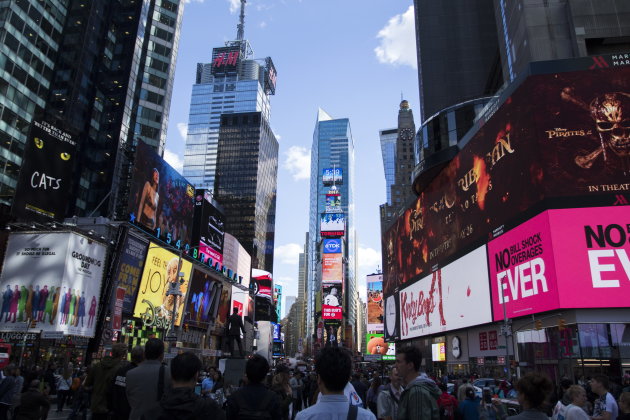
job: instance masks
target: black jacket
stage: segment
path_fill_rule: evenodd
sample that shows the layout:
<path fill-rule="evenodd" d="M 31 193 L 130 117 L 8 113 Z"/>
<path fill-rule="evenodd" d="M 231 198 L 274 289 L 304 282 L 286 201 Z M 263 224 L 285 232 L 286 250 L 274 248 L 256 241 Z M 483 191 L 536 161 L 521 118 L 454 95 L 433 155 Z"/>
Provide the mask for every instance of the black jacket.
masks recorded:
<path fill-rule="evenodd" d="M 232 394 L 227 401 L 227 416 L 228 420 L 238 420 L 241 408 L 245 409 L 265 411 L 270 413 L 272 419 L 282 419 L 282 410 L 280 398 L 276 393 L 268 389 L 263 384 L 250 384 L 244 386 Z M 241 407 L 244 400 L 248 407 Z M 267 398 L 268 403 L 262 406 Z"/>
<path fill-rule="evenodd" d="M 142 420 L 195 420 L 199 419 L 210 420 L 225 420 L 225 413 L 212 399 L 199 397 L 192 388 L 174 388 L 165 393 L 159 404 L 159 405 L 144 412 L 141 417 Z"/>
<path fill-rule="evenodd" d="M 112 392 L 109 394 L 110 398 L 109 407 L 111 407 L 114 414 L 114 418 L 121 420 L 125 420 L 129 419 L 131 409 L 126 394 L 126 376 L 128 371 L 137 367 L 135 363 L 128 362 L 118 369 L 114 378 L 112 385 Z"/>
<path fill-rule="evenodd" d="M 236 314 L 232 314 L 228 319 L 228 331 L 227 335 L 232 336 L 239 336 L 241 329 L 244 335 L 245 331 L 241 316 Z"/>
<path fill-rule="evenodd" d="M 21 395 L 21 404 L 17 410 L 17 414 L 14 418 L 17 420 L 39 420 L 45 416 L 48 412 L 50 405 L 48 398 L 42 394 L 39 390 L 31 388 Z"/>

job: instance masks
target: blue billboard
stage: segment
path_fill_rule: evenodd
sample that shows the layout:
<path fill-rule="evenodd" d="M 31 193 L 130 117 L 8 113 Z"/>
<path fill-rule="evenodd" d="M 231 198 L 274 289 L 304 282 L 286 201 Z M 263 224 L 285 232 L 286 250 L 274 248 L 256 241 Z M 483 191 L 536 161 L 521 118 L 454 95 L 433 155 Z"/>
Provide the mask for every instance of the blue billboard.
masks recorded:
<path fill-rule="evenodd" d="M 274 341 L 278 341 L 281 340 L 281 325 L 276 323 L 272 323 L 273 329 L 273 339 Z"/>
<path fill-rule="evenodd" d="M 340 253 L 341 253 L 342 247 L 341 239 L 324 239 L 323 248 L 323 253 L 329 254 Z"/>
<path fill-rule="evenodd" d="M 342 168 L 323 168 L 322 180 L 324 184 L 335 183 L 340 185 L 343 181 L 343 172 Z"/>

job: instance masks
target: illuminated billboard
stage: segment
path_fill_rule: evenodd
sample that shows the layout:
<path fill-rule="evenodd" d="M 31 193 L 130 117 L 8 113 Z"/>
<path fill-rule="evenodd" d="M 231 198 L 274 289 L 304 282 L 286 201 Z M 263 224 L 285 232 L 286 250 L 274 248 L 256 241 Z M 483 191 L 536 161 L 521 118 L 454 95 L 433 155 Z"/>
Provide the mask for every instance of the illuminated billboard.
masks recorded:
<path fill-rule="evenodd" d="M 175 295 L 167 294 L 174 282 L 179 282 L 178 273 L 183 272 L 183 282 L 180 286 L 181 295 L 177 297 L 176 317 L 174 325 L 179 325 L 184 311 L 184 298 L 186 294 L 193 265 L 188 260 L 180 260 L 179 256 L 151 241 L 147 254 L 134 310 L 134 317 L 141 318 L 147 327 L 154 326 L 160 329 L 169 329 L 172 323 L 172 314 L 175 304 Z"/>
<path fill-rule="evenodd" d="M 13 202 L 12 213 L 19 219 L 63 220 L 64 219 L 73 177 L 73 172 L 77 151 L 77 144 L 70 134 L 63 131 L 52 124 L 42 121 L 33 121 L 25 144 L 22 164 L 19 169 L 19 178 Z"/>
<path fill-rule="evenodd" d="M 238 45 L 214 48 L 212 49 L 212 74 L 215 75 L 219 74 L 232 73 L 236 72 L 242 58 L 241 46 Z"/>
<path fill-rule="evenodd" d="M 265 64 L 264 71 L 265 72 L 264 83 L 265 92 L 271 95 L 275 95 L 276 86 L 277 78 L 277 72 L 271 57 L 267 57 L 265 60 Z"/>
<path fill-rule="evenodd" d="M 224 230 L 225 219 L 223 214 L 213 205 L 211 191 L 203 190 L 197 190 L 195 194 L 195 199 L 193 231 L 193 245 L 198 246 L 197 253 L 203 253 L 205 262 L 208 256 L 212 259 L 213 263 L 223 263 L 223 253 L 225 229 Z M 199 256 L 195 254 L 194 248 L 190 254 L 197 260 Z M 234 269 L 233 266 L 228 268 Z"/>
<path fill-rule="evenodd" d="M 342 213 L 341 202 L 341 194 L 337 193 L 327 193 L 325 199 L 325 213 Z"/>
<path fill-rule="evenodd" d="M 324 168 L 322 174 L 322 180 L 324 184 L 343 184 L 343 172 L 342 168 Z"/>
<path fill-rule="evenodd" d="M 128 233 L 127 234 L 122 249 L 118 257 L 118 265 L 114 277 L 116 280 L 117 287 L 121 288 L 125 291 L 123 299 L 122 312 L 128 314 L 133 313 L 134 305 L 136 299 L 137 291 L 144 265 L 148 243 Z"/>
<path fill-rule="evenodd" d="M 224 236 L 223 261 L 223 265 L 229 269 L 237 273 L 242 277 L 241 284 L 245 287 L 250 287 L 251 273 L 251 256 L 234 236 L 226 232 Z"/>
<path fill-rule="evenodd" d="M 322 306 L 322 319 L 327 320 L 342 320 L 342 305 L 343 301 L 342 296 L 342 284 L 336 283 L 322 283 L 322 293 L 323 297 Z"/>
<path fill-rule="evenodd" d="M 0 317 L 0 331 L 26 331 L 29 327 L 26 321 L 37 321 L 37 329 L 46 332 L 61 332 L 65 334 L 89 337 L 93 337 L 95 329 L 101 290 L 101 286 L 105 265 L 106 247 L 102 244 L 84 236 L 67 232 L 45 233 L 11 234 L 8 240 L 0 282 L 3 300 L 2 313 Z"/>
<path fill-rule="evenodd" d="M 322 282 L 331 283 L 341 283 L 343 280 L 343 261 L 342 254 L 338 253 L 339 254 L 322 254 Z"/>
<path fill-rule="evenodd" d="M 375 355 L 382 356 L 378 359 L 383 360 L 395 360 L 395 343 L 388 343 L 384 341 L 384 335 L 381 333 L 367 333 L 366 336 L 366 347 L 365 354 L 370 355 Z"/>
<path fill-rule="evenodd" d="M 321 236 L 343 236 L 345 233 L 345 215 L 342 213 L 325 213 L 321 214 L 320 223 L 320 228 Z"/>
<path fill-rule="evenodd" d="M 342 253 L 342 240 L 340 239 L 324 239 L 323 242 L 323 253 L 326 254 L 333 254 Z"/>
<path fill-rule="evenodd" d="M 531 64 L 530 76 L 504 93 L 460 143 L 462 149 L 420 193 L 418 197 L 383 236 L 384 293 L 388 296 L 431 273 L 433 267 L 444 265 L 526 220 L 536 210 L 543 206 L 551 207 L 604 206 L 626 203 L 628 199 L 619 197 L 620 192 L 627 190 L 628 147 L 629 137 L 621 116 L 630 112 L 630 66 L 615 65 L 589 70 L 560 72 L 571 67 L 588 69 L 588 58 Z"/>
<path fill-rule="evenodd" d="M 435 343 L 431 345 L 432 349 L 432 361 L 437 362 L 445 362 L 446 360 L 446 347 L 445 343 Z"/>
<path fill-rule="evenodd" d="M 382 274 L 375 274 L 366 276 L 367 290 L 367 331 L 383 331 L 384 310 L 383 306 L 384 298 L 383 300 L 382 281 L 383 279 Z"/>
<path fill-rule="evenodd" d="M 177 248 L 190 246 L 194 208 L 194 187 L 155 152 L 151 146 L 139 141 L 137 146 L 135 163 L 128 201 L 129 222 L 138 226 L 169 245 Z"/>
<path fill-rule="evenodd" d="M 223 283 L 208 273 L 198 269 L 194 269 L 188 292 L 188 299 L 186 303 L 186 313 L 184 319 L 184 323 L 191 326 L 202 327 L 207 327 L 208 324 L 215 319 L 219 310 L 221 295 L 223 287 Z"/>

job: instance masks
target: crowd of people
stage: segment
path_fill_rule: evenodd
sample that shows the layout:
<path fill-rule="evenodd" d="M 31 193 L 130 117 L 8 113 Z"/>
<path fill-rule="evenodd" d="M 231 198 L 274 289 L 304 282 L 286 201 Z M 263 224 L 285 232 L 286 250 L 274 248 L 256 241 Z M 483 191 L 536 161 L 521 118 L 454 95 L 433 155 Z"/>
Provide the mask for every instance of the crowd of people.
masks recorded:
<path fill-rule="evenodd" d="M 562 380 L 557 390 L 545 374 L 537 372 L 527 373 L 513 385 L 506 381 L 496 381 L 498 387 L 479 390 L 466 378 L 432 377 L 421 371 L 422 355 L 417 346 L 398 347 L 394 366 L 386 372 L 354 366 L 349 352 L 340 347 L 328 347 L 321 350 L 315 359 L 312 371 L 292 370 L 283 364 L 271 369 L 267 360 L 258 354 L 248 357 L 244 375 L 238 384 L 226 384 L 220 371 L 212 367 L 204 369 L 201 360 L 192 352 L 179 353 L 167 366 L 164 362 L 164 342 L 153 337 L 143 346 L 134 347 L 128 362 L 126 344 L 114 344 L 111 354 L 88 369 L 73 369 L 71 364 L 58 369 L 53 363 L 46 370 L 34 369 L 23 374 L 16 365 L 8 365 L 0 382 L 0 420 L 11 419 L 35 420 L 46 419 L 51 406 L 50 395 L 56 394 L 57 412 L 63 412 L 64 404 L 72 408 L 67 419 L 81 419 L 112 420 L 218 419 L 239 420 L 271 419 L 276 420 L 506 420 L 630 420 L 630 377 L 623 385 L 613 390 L 608 377 L 600 375 L 573 383 L 567 379 Z M 505 398 L 515 397 L 509 411 Z"/>

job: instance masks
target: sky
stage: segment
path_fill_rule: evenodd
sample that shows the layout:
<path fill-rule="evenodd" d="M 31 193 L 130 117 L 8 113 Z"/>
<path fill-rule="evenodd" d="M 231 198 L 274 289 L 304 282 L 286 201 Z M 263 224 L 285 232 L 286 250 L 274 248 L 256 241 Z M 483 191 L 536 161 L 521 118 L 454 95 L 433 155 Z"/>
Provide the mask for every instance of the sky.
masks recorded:
<path fill-rule="evenodd" d="M 297 296 L 298 256 L 304 247 L 305 234 L 308 230 L 310 152 L 318 108 L 322 108 L 334 118 L 349 118 L 355 146 L 356 177 L 354 198 L 358 248 L 358 288 L 365 303 L 366 299 L 365 276 L 381 268 L 380 224 L 379 205 L 386 201 L 385 181 L 378 130 L 396 128 L 401 96 L 408 100 L 417 125 L 419 97 L 412 0 L 247 0 L 244 37 L 249 40 L 256 58 L 272 57 L 278 74 L 276 93 L 271 99 L 271 126 L 279 142 L 279 160 L 275 236 L 274 281 L 283 286 L 284 296 Z M 194 83 L 197 63 L 210 63 L 212 49 L 236 38 L 240 0 L 186 0 L 182 25 L 164 159 L 181 172 L 191 92 Z"/>

